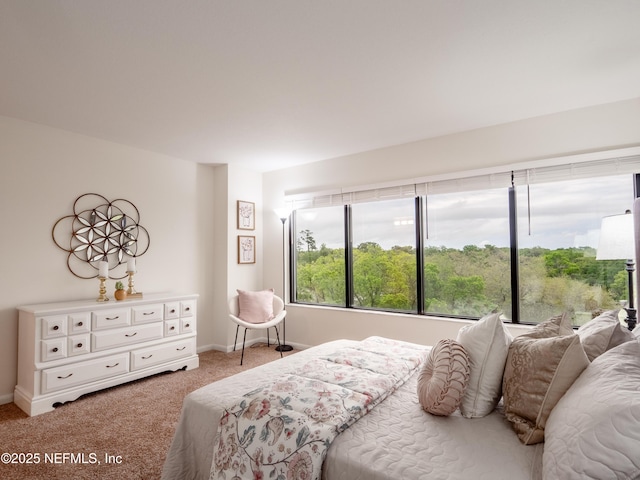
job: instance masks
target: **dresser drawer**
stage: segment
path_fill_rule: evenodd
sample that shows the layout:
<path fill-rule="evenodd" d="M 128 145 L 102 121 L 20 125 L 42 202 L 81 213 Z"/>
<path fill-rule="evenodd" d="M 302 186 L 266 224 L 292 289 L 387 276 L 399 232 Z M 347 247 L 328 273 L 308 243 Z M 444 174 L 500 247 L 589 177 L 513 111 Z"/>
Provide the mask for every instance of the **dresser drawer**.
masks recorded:
<path fill-rule="evenodd" d="M 179 318 L 180 314 L 180 302 L 172 302 L 164 304 L 164 316 L 165 320 L 167 320 Z"/>
<path fill-rule="evenodd" d="M 156 321 L 162 321 L 163 317 L 163 304 L 155 304 L 153 305 L 148 305 L 136 307 L 132 307 L 132 324 L 137 324 L 148 323 Z"/>
<path fill-rule="evenodd" d="M 92 333 L 92 351 L 94 352 L 131 344 L 143 342 L 156 339 L 161 339 L 163 336 L 163 323 L 160 322 L 148 324 Z"/>
<path fill-rule="evenodd" d="M 173 320 L 171 320 L 165 321 L 164 326 L 164 333 L 165 337 L 176 335 L 180 334 L 180 321 L 177 319 Z"/>
<path fill-rule="evenodd" d="M 191 318 L 187 317 L 189 318 L 182 318 L 181 320 L 180 333 L 183 334 L 192 333 L 196 331 L 196 320 L 195 318 Z"/>
<path fill-rule="evenodd" d="M 41 358 L 43 362 L 64 358 L 67 356 L 67 337 L 62 337 L 60 338 L 50 339 L 41 341 Z"/>
<path fill-rule="evenodd" d="M 180 303 L 180 316 L 182 317 L 186 317 L 195 315 L 196 303 L 195 301 L 184 301 Z"/>
<path fill-rule="evenodd" d="M 130 313 L 129 309 L 120 309 L 101 312 L 92 312 L 92 330 L 98 330 L 116 328 L 130 325 Z"/>
<path fill-rule="evenodd" d="M 129 354 L 126 352 L 121 354 L 80 362 L 70 365 L 42 370 L 42 389 L 43 393 L 64 389 L 73 386 L 87 383 L 109 377 L 129 372 Z"/>
<path fill-rule="evenodd" d="M 71 356 L 83 354 L 90 353 L 90 333 L 75 335 L 68 337 L 68 355 Z"/>
<path fill-rule="evenodd" d="M 152 347 L 145 348 L 137 350 L 131 352 L 131 371 L 137 370 L 183 357 L 194 355 L 196 351 L 196 343 L 195 338 L 192 338 Z"/>
<path fill-rule="evenodd" d="M 83 312 L 79 313 L 70 314 L 68 318 L 68 331 L 69 335 L 81 333 L 86 333 L 90 331 L 91 324 L 90 319 L 90 312 Z"/>
<path fill-rule="evenodd" d="M 58 337 L 65 336 L 67 332 L 67 315 L 55 315 L 53 316 L 49 316 L 41 317 L 41 337 L 45 339 Z"/>

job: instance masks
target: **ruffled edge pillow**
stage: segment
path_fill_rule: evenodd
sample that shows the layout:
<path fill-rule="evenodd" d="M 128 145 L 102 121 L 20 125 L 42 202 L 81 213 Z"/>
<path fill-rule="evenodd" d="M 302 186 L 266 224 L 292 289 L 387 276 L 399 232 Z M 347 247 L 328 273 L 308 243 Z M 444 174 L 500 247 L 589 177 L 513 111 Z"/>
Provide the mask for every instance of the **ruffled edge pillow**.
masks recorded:
<path fill-rule="evenodd" d="M 578 328 L 577 333 L 580 337 L 583 346 L 590 361 L 592 361 L 600 355 L 609 350 L 623 343 L 636 339 L 635 335 L 620 323 L 618 316 L 620 310 L 610 310 L 603 313 Z"/>
<path fill-rule="evenodd" d="M 273 302 L 274 290 L 270 289 L 259 291 L 246 291 L 237 289 L 239 312 L 238 317 L 246 322 L 255 324 L 264 323 L 274 318 L 273 309 Z"/>
<path fill-rule="evenodd" d="M 567 335 L 553 335 L 554 331 L 563 332 L 562 320 L 559 316 L 535 326 L 531 331 L 514 338 L 510 346 L 504 373 L 503 386 L 503 398 L 505 415 L 523 444 L 530 445 L 543 442 L 546 423 L 551 411 L 569 388 L 590 363 L 580 341 L 580 337 L 574 333 Z"/>
<path fill-rule="evenodd" d="M 476 323 L 462 327 L 457 336 L 456 341 L 462 345 L 469 356 L 470 362 L 470 377 L 466 391 L 460 405 L 460 410 L 463 416 L 469 418 L 486 416 L 494 410 L 502 397 L 502 389 L 503 375 L 510 344 L 513 338 L 500 318 L 500 313 L 493 313 L 482 318 Z"/>
<path fill-rule="evenodd" d="M 429 413 L 441 416 L 447 416 L 455 412 L 459 405 L 467 385 L 470 371 L 469 362 L 469 357 L 463 346 L 454 340 L 448 339 L 439 342 L 432 348 L 418 378 L 417 391 L 419 401 L 423 409 Z"/>
<path fill-rule="evenodd" d="M 636 478 L 640 471 L 640 456 L 637 449 L 640 444 L 640 429 L 637 424 L 640 417 L 640 342 L 630 341 L 613 348 L 595 359 L 584 371 L 559 401 L 550 414 L 545 428 L 545 446 L 543 456 L 543 478 L 629 478 Z"/>

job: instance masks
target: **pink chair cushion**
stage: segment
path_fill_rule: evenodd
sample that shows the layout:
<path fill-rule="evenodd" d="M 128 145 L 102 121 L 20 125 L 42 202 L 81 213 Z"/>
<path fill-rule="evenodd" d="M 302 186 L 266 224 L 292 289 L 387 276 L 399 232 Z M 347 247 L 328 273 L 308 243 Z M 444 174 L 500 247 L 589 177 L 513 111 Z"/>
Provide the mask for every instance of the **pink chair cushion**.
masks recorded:
<path fill-rule="evenodd" d="M 274 293 L 273 289 L 253 292 L 237 289 L 239 312 L 238 317 L 246 322 L 255 324 L 264 323 L 274 318 L 273 309 L 273 301 Z"/>

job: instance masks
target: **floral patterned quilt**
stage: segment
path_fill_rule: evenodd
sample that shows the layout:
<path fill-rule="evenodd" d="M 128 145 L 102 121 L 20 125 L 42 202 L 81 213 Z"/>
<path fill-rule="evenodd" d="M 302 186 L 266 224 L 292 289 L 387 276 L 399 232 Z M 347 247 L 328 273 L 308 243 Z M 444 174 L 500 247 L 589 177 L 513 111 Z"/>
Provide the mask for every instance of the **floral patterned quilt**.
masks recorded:
<path fill-rule="evenodd" d="M 397 389 L 424 361 L 427 351 L 415 345 L 372 336 L 353 347 L 341 349 L 328 356 L 311 361 L 295 371 L 283 373 L 282 377 L 241 396 L 236 403 L 226 409 L 220 421 L 215 439 L 210 478 L 230 480 L 243 479 L 305 480 L 320 479 L 323 460 L 333 439 Z"/>

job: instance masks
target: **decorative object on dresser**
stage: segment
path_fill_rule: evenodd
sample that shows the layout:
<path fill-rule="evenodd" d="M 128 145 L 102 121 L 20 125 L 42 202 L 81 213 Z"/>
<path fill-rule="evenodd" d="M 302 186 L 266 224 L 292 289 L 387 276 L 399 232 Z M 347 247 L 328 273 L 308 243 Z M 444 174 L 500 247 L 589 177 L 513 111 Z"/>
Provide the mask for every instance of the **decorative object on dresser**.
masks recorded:
<path fill-rule="evenodd" d="M 127 258 L 131 259 L 142 256 L 150 246 L 149 232 L 140 224 L 140 214 L 134 204 L 124 199 L 108 200 L 103 195 L 88 193 L 79 196 L 74 202 L 72 215 L 67 215 L 57 220 L 52 229 L 52 237 L 56 246 L 68 253 L 67 266 L 76 277 L 87 279 L 109 276 L 96 271 L 98 262 L 106 260 L 113 279 L 124 278 L 128 275 L 114 276 L 113 270 L 124 264 L 128 264 Z"/>
<path fill-rule="evenodd" d="M 115 284 L 115 288 L 114 297 L 119 301 L 125 300 L 127 297 L 127 293 L 124 289 L 124 285 L 121 281 L 117 281 Z"/>
<path fill-rule="evenodd" d="M 23 411 L 32 416 L 51 411 L 59 404 L 75 400 L 85 394 L 162 372 L 198 368 L 199 362 L 196 351 L 197 295 L 181 295 L 155 294 L 142 300 L 136 299 L 117 304 L 97 303 L 93 301 L 62 302 L 19 307 L 18 383 L 14 393 L 14 401 Z"/>

